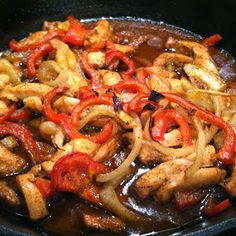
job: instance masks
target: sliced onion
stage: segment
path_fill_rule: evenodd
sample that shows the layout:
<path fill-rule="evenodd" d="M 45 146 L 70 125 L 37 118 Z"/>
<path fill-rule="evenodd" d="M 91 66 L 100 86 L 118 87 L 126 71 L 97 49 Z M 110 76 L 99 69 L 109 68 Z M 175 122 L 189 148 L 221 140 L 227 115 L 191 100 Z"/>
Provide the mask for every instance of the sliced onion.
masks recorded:
<path fill-rule="evenodd" d="M 206 143 L 209 143 L 217 132 L 218 131 L 218 127 L 217 127 L 213 125 L 211 125 L 211 126 L 208 132 L 207 131 L 206 139 Z M 215 115 L 218 116 L 222 115 L 221 114 L 221 109 L 219 99 L 219 97 L 214 97 L 212 98 L 214 105 Z"/>
<path fill-rule="evenodd" d="M 82 119 L 80 120 L 79 127 L 77 128 L 81 129 L 89 122 L 92 120 L 96 119 L 99 117 L 107 116 L 116 119 L 117 122 L 125 128 L 129 128 L 129 126 L 127 125 L 125 120 L 120 116 L 120 112 L 116 113 L 115 112 L 113 107 L 112 106 L 104 105 L 94 105 L 90 110 L 85 112 L 81 114 Z"/>
<path fill-rule="evenodd" d="M 160 152 L 165 155 L 175 157 L 181 157 L 189 155 L 194 152 L 195 152 L 196 146 L 195 144 L 187 147 L 177 148 L 172 148 L 166 147 L 157 142 L 153 141 L 150 135 L 149 127 L 150 121 L 150 117 L 145 126 L 144 131 L 143 137 L 149 141 L 152 145 L 154 147 Z"/>
<path fill-rule="evenodd" d="M 231 94 L 217 91 L 213 90 L 196 89 L 195 89 L 191 89 L 187 91 L 186 94 L 187 95 L 189 93 L 198 93 L 196 92 L 203 93 L 212 95 L 221 96 L 236 96 L 236 94 Z"/>
<path fill-rule="evenodd" d="M 137 221 L 141 220 L 141 217 L 135 213 L 124 206 L 120 201 L 116 194 L 115 189 L 125 177 L 126 176 L 128 175 L 129 171 L 125 170 L 121 175 L 116 178 L 113 179 L 113 180 L 106 183 L 104 185 L 100 192 L 100 199 L 105 208 L 106 208 L 122 219 L 130 221 Z"/>
<path fill-rule="evenodd" d="M 142 144 L 142 129 L 141 122 L 138 116 L 134 113 L 132 113 L 133 121 L 130 125 L 130 127 L 128 127 L 133 129 L 133 145 L 132 149 L 130 153 L 123 163 L 117 168 L 109 173 L 103 174 L 98 175 L 96 179 L 99 182 L 106 182 L 114 179 L 117 178 L 127 171 L 132 163 L 138 155 L 140 151 Z"/>
<path fill-rule="evenodd" d="M 202 122 L 197 117 L 193 117 L 193 122 L 194 126 L 198 133 L 198 137 L 196 149 L 196 158 L 192 165 L 187 169 L 185 173 L 185 177 L 188 178 L 192 177 L 199 169 L 201 165 L 203 156 L 204 156 L 204 152 L 206 147 L 206 140 L 204 131 L 202 126 Z"/>

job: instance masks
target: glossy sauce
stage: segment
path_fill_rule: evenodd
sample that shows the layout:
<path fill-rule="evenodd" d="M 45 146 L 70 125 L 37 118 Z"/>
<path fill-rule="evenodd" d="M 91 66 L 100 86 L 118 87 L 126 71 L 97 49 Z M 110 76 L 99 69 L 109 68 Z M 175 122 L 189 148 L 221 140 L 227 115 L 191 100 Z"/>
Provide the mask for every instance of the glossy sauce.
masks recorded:
<path fill-rule="evenodd" d="M 136 197 L 131 184 L 143 173 L 150 169 L 143 166 L 136 160 L 133 174 L 116 190 L 124 204 L 141 213 L 148 216 L 148 220 L 141 224 L 134 223 L 132 224 L 127 224 L 126 232 L 119 234 L 120 235 L 147 233 L 176 228 L 183 224 L 199 218 L 201 215 L 200 204 L 187 211 L 181 212 L 176 211 L 172 203 L 162 206 L 158 205 L 151 197 L 142 202 Z M 70 193 L 61 193 L 49 200 L 49 208 L 50 216 L 34 225 L 40 231 L 45 234 L 66 235 L 95 235 L 97 232 L 90 232 L 80 224 L 81 212 L 104 212 L 104 210 L 93 206 Z M 151 62 L 160 54 L 166 50 L 165 45 L 167 38 L 171 36 L 177 38 L 198 41 L 200 37 L 175 27 L 158 24 L 154 24 L 142 22 L 128 21 L 111 21 L 115 32 L 119 32 L 127 37 L 127 41 L 131 37 L 139 38 L 142 35 L 152 35 L 152 37 L 144 43 L 140 45 L 133 58 L 137 67 L 144 66 Z M 236 79 L 236 65 L 233 59 L 227 56 L 215 48 L 211 48 L 210 52 L 219 67 L 224 69 L 220 69 L 227 81 L 232 81 Z M 18 213 L 25 216 L 25 211 L 19 208 Z M 125 156 L 124 149 L 117 156 L 121 155 Z M 132 32 L 131 36 L 126 32 Z M 100 235 L 106 235 L 103 231 Z M 106 234 L 111 235 L 111 232 Z"/>

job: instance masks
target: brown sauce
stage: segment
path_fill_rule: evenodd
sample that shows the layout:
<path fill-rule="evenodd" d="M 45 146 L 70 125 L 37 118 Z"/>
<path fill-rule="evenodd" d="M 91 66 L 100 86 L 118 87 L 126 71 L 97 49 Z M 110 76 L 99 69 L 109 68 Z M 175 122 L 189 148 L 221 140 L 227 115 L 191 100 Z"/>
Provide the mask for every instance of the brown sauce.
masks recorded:
<path fill-rule="evenodd" d="M 150 219 L 144 223 L 140 224 L 135 223 L 127 224 L 126 231 L 120 234 L 121 235 L 147 233 L 160 231 L 177 227 L 200 217 L 201 215 L 201 203 L 190 210 L 182 212 L 177 211 L 174 207 L 172 203 L 165 205 L 159 205 L 150 197 L 146 200 L 142 202 L 137 198 L 136 198 L 132 188 L 132 184 L 137 178 L 141 174 L 147 171 L 148 167 L 144 167 L 137 161 L 136 161 L 133 174 L 120 187 L 117 191 L 121 198 L 127 200 L 123 203 L 140 213 L 149 216 Z M 65 193 L 55 196 L 49 200 L 49 209 L 50 215 L 42 221 L 35 224 L 38 230 L 46 234 L 65 235 L 94 235 L 98 232 L 91 232 L 83 228 L 80 222 L 81 212 L 104 212 L 104 210 L 93 206 L 72 194 Z M 141 45 L 134 55 L 134 60 L 137 67 L 144 66 L 145 63 L 151 62 L 160 54 L 165 51 L 165 43 L 168 37 L 172 36 L 176 38 L 192 40 L 198 41 L 201 38 L 198 38 L 194 35 L 176 28 L 159 24 L 155 25 L 150 23 L 129 21 L 111 21 L 115 32 L 120 32 L 124 34 L 127 32 L 133 32 L 130 37 L 134 37 L 138 38 L 142 35 L 154 35 L 154 38 L 146 40 L 146 42 Z M 231 73 L 230 77 L 226 72 L 225 77 L 227 81 L 233 81 L 236 77 L 236 65 L 233 59 L 215 48 L 211 48 L 210 52 L 217 64 L 222 69 L 227 65 L 227 70 Z M 13 213 L 17 212 L 18 215 L 25 216 L 26 214 L 25 210 L 21 209 L 14 209 L 4 208 Z M 101 235 L 105 235 L 107 234 L 102 232 Z"/>

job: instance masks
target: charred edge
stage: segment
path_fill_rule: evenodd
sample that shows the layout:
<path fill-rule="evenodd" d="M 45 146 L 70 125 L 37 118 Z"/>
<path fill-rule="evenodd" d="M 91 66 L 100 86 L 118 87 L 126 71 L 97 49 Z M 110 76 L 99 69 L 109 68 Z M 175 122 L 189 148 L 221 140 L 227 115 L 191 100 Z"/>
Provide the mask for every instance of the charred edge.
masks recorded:
<path fill-rule="evenodd" d="M 118 97 L 114 94 L 113 95 L 112 99 L 113 101 L 113 105 L 115 112 L 116 112 L 121 109 L 121 102 Z"/>
<path fill-rule="evenodd" d="M 152 90 L 150 95 L 148 99 L 150 101 L 158 102 L 160 99 L 164 98 L 164 95 L 160 94 L 162 93 L 157 92 L 154 90 Z"/>
<path fill-rule="evenodd" d="M 153 110 L 151 116 L 150 114 L 149 128 L 149 133 L 152 139 L 155 141 L 152 136 L 152 134 L 151 130 L 154 124 L 153 114 L 154 112 Z"/>
<path fill-rule="evenodd" d="M 143 108 L 143 112 L 144 111 L 146 110 L 155 111 L 156 108 L 154 108 L 156 107 L 151 104 L 150 103 L 146 104 Z"/>
<path fill-rule="evenodd" d="M 189 115 L 191 116 L 195 115 L 195 114 L 197 110 L 195 109 L 189 109 L 188 112 Z"/>

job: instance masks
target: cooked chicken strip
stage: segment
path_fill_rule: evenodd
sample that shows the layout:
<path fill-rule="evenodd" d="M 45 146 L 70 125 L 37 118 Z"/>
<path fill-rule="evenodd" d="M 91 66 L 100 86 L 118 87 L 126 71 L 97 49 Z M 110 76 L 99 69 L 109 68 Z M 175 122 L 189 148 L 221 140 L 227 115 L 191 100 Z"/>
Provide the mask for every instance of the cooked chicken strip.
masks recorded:
<path fill-rule="evenodd" d="M 8 81 L 14 85 L 16 85 L 20 83 L 21 82 L 20 79 L 20 74 L 18 70 L 17 72 L 17 70 L 9 61 L 5 59 L 1 59 L 0 62 L 0 73 L 3 74 L 7 75 L 9 78 L 10 80 Z"/>
<path fill-rule="evenodd" d="M 22 171 L 24 168 L 26 164 L 26 161 L 21 157 L 12 153 L 5 147 L 1 144 L 0 145 L 0 176 L 4 177 L 5 176 L 11 175 Z"/>
<path fill-rule="evenodd" d="M 121 79 L 121 77 L 119 73 L 117 72 L 106 70 L 100 70 L 99 72 L 102 78 L 104 86 L 105 85 L 111 86 L 118 83 Z"/>
<path fill-rule="evenodd" d="M 109 160 L 115 153 L 119 148 L 121 144 L 121 136 L 119 135 L 117 135 L 112 137 L 100 146 L 100 147 L 96 152 L 94 159 L 95 161 L 102 162 Z"/>
<path fill-rule="evenodd" d="M 100 68 L 100 69 L 104 67 L 105 65 L 105 53 L 100 51 L 96 51 L 98 52 L 92 52 L 88 53 L 88 60 L 89 64 L 96 68 Z"/>
<path fill-rule="evenodd" d="M 146 198 L 151 192 L 157 189 L 167 180 L 174 178 L 184 170 L 189 167 L 192 163 L 192 161 L 185 159 L 178 159 L 170 161 L 161 164 L 151 170 L 147 172 L 138 179 L 135 184 L 135 189 L 138 195 L 142 200 Z"/>
<path fill-rule="evenodd" d="M 212 168 L 200 168 L 193 176 L 193 177 L 186 180 L 179 186 L 179 189 L 197 189 L 207 187 L 216 184 L 221 183 L 224 179 L 226 175 L 226 171 L 223 169 L 218 168 L 214 167 L 210 167 Z"/>
<path fill-rule="evenodd" d="M 46 207 L 46 202 L 42 195 L 36 186 L 33 182 L 35 181 L 35 177 L 36 173 L 40 171 L 41 167 L 38 165 L 32 168 L 30 172 L 27 173 L 22 175 L 18 175 L 16 178 L 17 184 L 23 194 L 25 198 L 30 217 L 31 220 L 38 220 L 43 218 L 48 215 L 47 206 Z"/>
<path fill-rule="evenodd" d="M 8 109 L 7 105 L 5 101 L 1 101 L 0 99 L 0 115 L 3 115 L 8 111 L 9 107 Z"/>
<path fill-rule="evenodd" d="M 43 96 L 51 90 L 53 89 L 53 88 L 47 85 L 36 83 L 22 83 L 14 87 L 10 85 L 6 86 L 6 88 L 0 92 L 0 97 L 2 98 L 6 98 L 10 100 L 16 101 L 20 99 L 20 100 L 24 100 L 25 98 L 35 96 L 41 98 L 39 99 L 43 99 Z"/>
<path fill-rule="evenodd" d="M 47 138 L 52 141 L 52 143 L 60 148 L 63 146 L 65 136 L 60 126 L 50 121 L 45 121 L 41 123 L 39 127 L 40 134 L 45 138 L 47 139 Z"/>
<path fill-rule="evenodd" d="M 42 166 L 46 173 L 50 174 L 52 170 L 53 166 L 57 160 L 61 157 L 65 155 L 68 155 L 74 152 L 83 152 L 89 154 L 87 155 L 91 155 L 98 149 L 99 145 L 86 139 L 74 139 L 67 143 L 55 153 L 49 161 L 46 161 L 42 163 Z"/>
<path fill-rule="evenodd" d="M 146 165 L 149 164 L 160 163 L 165 162 L 172 159 L 171 157 L 166 156 L 158 151 L 149 141 L 145 140 L 143 140 L 142 143 L 142 145 L 138 158 L 142 164 Z"/>
<path fill-rule="evenodd" d="M 39 97 L 35 96 L 32 96 L 28 97 L 23 100 L 25 107 L 27 107 L 36 112 L 42 112 L 42 101 Z"/>
<path fill-rule="evenodd" d="M 8 186 L 7 182 L 3 181 L 0 181 L 0 196 L 1 200 L 7 203 L 8 204 L 15 206 L 15 205 L 19 205 L 20 203 L 19 197 L 18 196 L 16 192 L 9 186 Z"/>
<path fill-rule="evenodd" d="M 223 91 L 226 87 L 226 85 L 225 81 L 220 78 L 218 70 L 213 60 L 209 54 L 208 51 L 207 47 L 206 47 L 199 43 L 190 41 L 178 40 L 171 38 L 169 38 L 167 42 L 167 47 L 183 47 L 187 48 L 193 52 L 194 54 L 194 59 L 193 64 L 187 64 L 183 67 L 186 73 L 190 78 L 193 77 L 206 84 L 209 88 L 219 91 Z"/>
<path fill-rule="evenodd" d="M 158 67 L 164 67 L 168 62 L 181 63 L 181 64 L 192 63 L 193 61 L 194 60 L 190 57 L 186 56 L 182 54 L 174 53 L 162 53 L 154 60 L 153 65 L 153 66 Z"/>
<path fill-rule="evenodd" d="M 53 107 L 59 111 L 59 112 L 66 113 L 71 113 L 74 107 L 79 103 L 79 99 L 71 97 L 66 96 L 62 96 L 56 100 L 53 104 Z"/>

